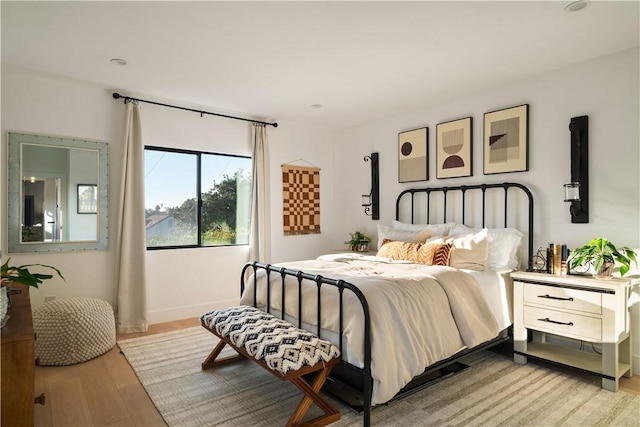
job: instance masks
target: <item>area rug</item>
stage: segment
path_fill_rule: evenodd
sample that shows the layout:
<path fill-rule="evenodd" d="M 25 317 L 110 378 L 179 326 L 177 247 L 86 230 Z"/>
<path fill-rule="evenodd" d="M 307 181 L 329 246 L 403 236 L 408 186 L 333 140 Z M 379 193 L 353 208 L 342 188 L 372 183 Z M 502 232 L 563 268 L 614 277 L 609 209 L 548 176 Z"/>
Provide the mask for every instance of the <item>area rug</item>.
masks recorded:
<path fill-rule="evenodd" d="M 621 391 L 614 393 L 603 390 L 597 385 L 563 372 L 533 364 L 517 365 L 508 357 L 487 350 L 468 357 L 466 361 L 471 367 L 452 377 L 397 400 L 374 408 L 372 412 L 372 425 L 377 426 L 640 426 L 640 396 Z M 275 377 L 251 361 L 242 361 L 205 371 L 200 370 L 201 364 L 217 342 L 217 338 L 203 328 L 195 327 L 172 332 L 118 341 L 118 344 L 157 408 L 169 426 L 284 426 L 302 396 L 296 387 Z M 328 395 L 327 399 L 342 412 L 342 417 L 334 426 L 357 426 L 362 424 L 362 417 Z M 311 418 L 322 414 L 313 405 L 307 416 Z"/>

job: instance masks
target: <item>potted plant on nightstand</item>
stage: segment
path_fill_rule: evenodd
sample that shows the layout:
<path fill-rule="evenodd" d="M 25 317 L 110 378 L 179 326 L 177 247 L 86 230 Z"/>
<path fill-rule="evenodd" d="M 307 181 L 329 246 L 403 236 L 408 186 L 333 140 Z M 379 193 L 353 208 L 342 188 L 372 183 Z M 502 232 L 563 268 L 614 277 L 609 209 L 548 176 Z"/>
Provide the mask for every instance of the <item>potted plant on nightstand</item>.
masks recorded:
<path fill-rule="evenodd" d="M 8 288 L 12 283 L 16 283 L 37 288 L 45 280 L 53 278 L 53 274 L 47 274 L 33 273 L 29 271 L 29 267 L 41 267 L 53 270 L 61 279 L 65 280 L 61 272 L 56 268 L 51 266 L 40 264 L 30 264 L 18 266 L 9 266 L 10 257 L 4 262 L 0 268 L 0 322 L 4 322 L 5 316 L 9 305 L 8 292 Z"/>
<path fill-rule="evenodd" d="M 351 239 L 345 242 L 348 246 L 350 250 L 355 251 L 364 252 L 368 251 L 369 244 L 371 239 L 360 231 L 355 232 L 350 234 Z"/>
<path fill-rule="evenodd" d="M 581 266 L 592 264 L 596 272 L 595 276 L 600 279 L 609 280 L 616 262 L 620 264 L 620 275 L 623 276 L 629 271 L 631 262 L 637 265 L 636 254 L 633 250 L 628 247 L 622 247 L 619 249 L 611 242 L 604 238 L 594 238 L 588 243 L 572 251 L 569 258 L 569 264 L 572 271 Z"/>

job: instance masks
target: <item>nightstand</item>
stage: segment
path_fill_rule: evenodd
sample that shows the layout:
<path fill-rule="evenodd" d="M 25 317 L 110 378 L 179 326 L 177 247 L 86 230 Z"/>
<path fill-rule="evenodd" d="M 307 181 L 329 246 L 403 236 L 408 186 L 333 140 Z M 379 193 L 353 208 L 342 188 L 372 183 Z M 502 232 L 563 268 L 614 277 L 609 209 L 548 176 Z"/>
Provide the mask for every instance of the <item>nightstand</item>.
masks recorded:
<path fill-rule="evenodd" d="M 590 276 L 559 276 L 541 273 L 515 272 L 511 274 L 514 286 L 514 362 L 526 365 L 528 356 L 548 360 L 599 374 L 602 378 L 602 388 L 617 392 L 621 376 L 629 377 L 633 376 L 632 363 L 632 350 L 630 328 L 630 314 L 628 303 L 631 289 L 636 283 L 626 279 L 598 280 Z M 601 344 L 602 354 L 593 353 L 550 342 L 550 335 Z"/>

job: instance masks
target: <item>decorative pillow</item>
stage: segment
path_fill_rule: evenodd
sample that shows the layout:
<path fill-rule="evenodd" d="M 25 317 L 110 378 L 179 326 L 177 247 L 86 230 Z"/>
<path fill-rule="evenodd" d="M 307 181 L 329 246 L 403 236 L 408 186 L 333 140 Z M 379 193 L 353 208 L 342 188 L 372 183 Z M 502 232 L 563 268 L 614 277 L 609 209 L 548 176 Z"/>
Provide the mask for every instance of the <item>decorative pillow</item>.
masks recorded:
<path fill-rule="evenodd" d="M 406 223 L 394 220 L 392 222 L 392 228 L 399 230 L 419 232 L 419 231 L 428 230 L 431 236 L 448 236 L 450 229 L 456 225 L 455 223 L 433 224 L 414 224 Z"/>
<path fill-rule="evenodd" d="M 423 243 L 413 243 L 398 241 L 393 241 L 388 239 L 384 239 L 382 244 L 376 256 L 389 258 L 393 260 L 402 260 L 414 262 L 419 262 L 419 253 Z"/>
<path fill-rule="evenodd" d="M 378 224 L 378 244 L 377 248 L 380 249 L 382 245 L 383 240 L 386 239 L 394 241 L 399 241 L 413 243 L 424 243 L 431 235 L 428 230 L 417 231 L 397 230 L 391 227 Z"/>
<path fill-rule="evenodd" d="M 449 265 L 456 268 L 482 271 L 486 270 L 488 255 L 488 245 L 487 230 L 484 229 L 475 234 L 471 234 L 466 236 L 430 239 L 428 243 L 453 243 L 453 250 L 450 256 Z"/>
<path fill-rule="evenodd" d="M 448 266 L 450 261 L 450 257 L 453 245 L 452 243 L 426 243 L 421 246 L 418 256 L 418 262 L 428 265 L 433 265 Z"/>
<path fill-rule="evenodd" d="M 495 229 L 487 229 L 488 247 L 488 253 L 487 268 L 491 270 L 511 270 L 519 266 L 518 251 L 524 234 L 517 229 L 509 228 L 497 228 Z M 450 236 L 464 236 L 476 233 L 480 231 L 480 229 L 471 228 L 461 224 L 456 224 L 450 232 Z"/>
<path fill-rule="evenodd" d="M 449 260 L 453 245 L 452 243 L 430 243 L 426 244 L 395 241 L 384 239 L 381 247 L 378 251 L 377 256 L 389 258 L 393 260 L 401 260 L 428 265 L 441 265 L 445 266 L 449 265 Z"/>

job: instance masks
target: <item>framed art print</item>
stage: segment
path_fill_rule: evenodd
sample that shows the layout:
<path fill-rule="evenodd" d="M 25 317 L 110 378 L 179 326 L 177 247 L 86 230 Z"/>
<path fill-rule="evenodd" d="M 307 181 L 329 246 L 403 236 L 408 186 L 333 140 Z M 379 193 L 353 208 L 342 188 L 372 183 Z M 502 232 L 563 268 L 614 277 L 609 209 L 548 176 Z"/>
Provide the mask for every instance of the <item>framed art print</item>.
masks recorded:
<path fill-rule="evenodd" d="M 462 119 L 441 123 L 436 126 L 436 178 L 440 179 L 444 178 L 463 177 L 467 177 L 472 175 L 472 117 L 468 117 Z"/>
<path fill-rule="evenodd" d="M 398 179 L 400 183 L 418 181 L 423 181 L 428 180 L 428 127 L 402 132 L 398 134 Z"/>
<path fill-rule="evenodd" d="M 97 214 L 98 196 L 98 192 L 97 185 L 91 184 L 77 184 L 77 214 Z"/>
<path fill-rule="evenodd" d="M 491 112 L 485 113 L 484 118 L 484 174 L 489 174 L 524 171 L 528 171 L 528 104 L 518 106 Z"/>

